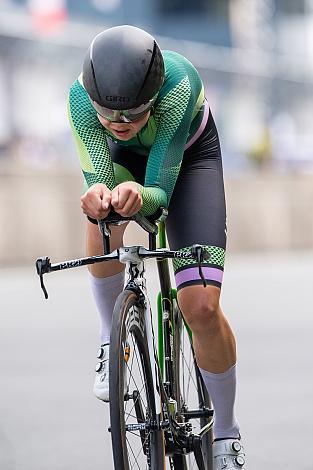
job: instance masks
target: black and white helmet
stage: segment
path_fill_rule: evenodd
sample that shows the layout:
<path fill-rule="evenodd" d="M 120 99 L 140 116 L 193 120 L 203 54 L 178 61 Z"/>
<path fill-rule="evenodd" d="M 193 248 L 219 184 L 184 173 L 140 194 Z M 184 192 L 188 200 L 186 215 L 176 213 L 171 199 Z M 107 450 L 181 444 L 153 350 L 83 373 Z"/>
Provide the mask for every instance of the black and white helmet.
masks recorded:
<path fill-rule="evenodd" d="M 124 111 L 127 118 L 127 110 L 130 119 L 143 114 L 151 108 L 164 81 L 164 64 L 162 55 L 159 47 L 153 36 L 141 29 L 126 24 L 108 29 L 98 34 L 91 43 L 84 61 L 83 70 L 83 84 L 96 110 L 106 118 L 109 110 Z"/>

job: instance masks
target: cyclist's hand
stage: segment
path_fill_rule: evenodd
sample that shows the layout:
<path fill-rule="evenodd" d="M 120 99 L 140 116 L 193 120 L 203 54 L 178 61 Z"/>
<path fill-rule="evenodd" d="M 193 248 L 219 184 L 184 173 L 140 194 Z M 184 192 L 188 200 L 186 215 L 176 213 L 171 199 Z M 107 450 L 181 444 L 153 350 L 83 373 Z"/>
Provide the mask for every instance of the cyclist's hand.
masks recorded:
<path fill-rule="evenodd" d="M 130 217 L 139 212 L 142 206 L 142 197 L 136 183 L 130 182 L 124 182 L 115 187 L 112 193 L 111 198 L 112 196 L 111 202 L 112 206 L 116 212 L 125 217 Z"/>
<path fill-rule="evenodd" d="M 106 217 L 110 211 L 111 199 L 111 192 L 105 184 L 97 183 L 90 187 L 87 191 L 81 198 L 81 207 L 84 213 L 85 214 L 94 219 L 100 220 Z"/>

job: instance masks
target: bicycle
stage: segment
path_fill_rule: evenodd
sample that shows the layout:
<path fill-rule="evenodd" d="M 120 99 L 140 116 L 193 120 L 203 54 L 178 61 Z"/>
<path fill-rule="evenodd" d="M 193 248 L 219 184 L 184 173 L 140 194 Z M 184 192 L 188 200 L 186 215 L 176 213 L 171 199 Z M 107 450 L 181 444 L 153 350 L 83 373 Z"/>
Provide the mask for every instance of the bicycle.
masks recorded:
<path fill-rule="evenodd" d="M 209 256 L 200 245 L 194 245 L 189 253 L 166 249 L 165 223 L 166 212 L 163 208 L 159 218 L 145 218 L 139 213 L 130 218 L 122 217 L 113 212 L 104 220 L 98 222 L 103 238 L 104 254 L 53 264 L 48 257 L 37 258 L 36 265 L 42 290 L 48 299 L 43 277 L 47 273 L 105 261 L 116 260 L 125 263 L 129 278 L 114 307 L 111 330 L 109 371 L 110 379 L 110 429 L 115 470 L 147 469 L 158 470 L 167 468 L 177 470 L 213 470 L 212 439 L 213 412 L 208 394 L 196 362 L 192 345 L 192 334 L 178 307 L 176 292 L 171 286 L 168 258 L 192 258 L 197 261 L 201 278 L 206 286 L 200 264 Z M 131 220 L 137 222 L 149 235 L 149 249 L 139 246 L 123 247 L 110 252 L 110 225 L 124 223 Z M 160 284 L 160 290 L 157 303 L 158 316 L 157 320 L 158 344 L 156 348 L 152 314 L 146 289 L 144 259 L 156 257 Z M 157 233 L 159 236 L 159 248 L 156 248 Z"/>

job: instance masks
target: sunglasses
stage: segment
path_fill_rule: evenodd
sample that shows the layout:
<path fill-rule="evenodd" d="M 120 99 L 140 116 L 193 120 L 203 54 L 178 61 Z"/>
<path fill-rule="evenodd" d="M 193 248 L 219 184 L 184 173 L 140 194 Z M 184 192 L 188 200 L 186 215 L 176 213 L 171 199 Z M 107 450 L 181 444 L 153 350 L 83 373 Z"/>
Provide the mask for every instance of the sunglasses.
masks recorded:
<path fill-rule="evenodd" d="M 112 122 L 122 122 L 127 123 L 132 122 L 138 120 L 144 116 L 152 107 L 156 99 L 157 95 L 156 95 L 146 103 L 138 107 L 125 110 L 113 110 L 100 105 L 95 101 L 91 101 L 94 108 L 100 116 Z"/>

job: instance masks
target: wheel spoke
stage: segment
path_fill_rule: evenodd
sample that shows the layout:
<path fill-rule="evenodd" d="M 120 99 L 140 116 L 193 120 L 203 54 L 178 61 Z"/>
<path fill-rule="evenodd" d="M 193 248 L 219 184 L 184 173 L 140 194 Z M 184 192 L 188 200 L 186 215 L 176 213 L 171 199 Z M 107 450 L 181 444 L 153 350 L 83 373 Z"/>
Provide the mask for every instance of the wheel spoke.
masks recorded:
<path fill-rule="evenodd" d="M 189 391 L 190 387 L 190 384 L 191 380 L 194 386 L 196 390 L 197 389 L 197 385 L 196 381 L 194 377 L 194 360 L 192 352 L 192 350 L 190 350 L 189 355 L 189 360 L 186 359 L 186 356 L 183 350 L 181 349 L 182 358 L 182 362 L 186 365 L 188 373 L 188 380 L 187 389 L 188 393 L 186 398 L 188 398 Z M 184 390 L 185 388 L 185 382 L 183 382 Z M 183 372 L 183 377 L 185 377 L 185 375 Z"/>
<path fill-rule="evenodd" d="M 148 441 L 149 437 L 149 435 L 147 435 L 147 436 L 142 444 L 141 448 L 138 453 L 136 457 L 136 459 L 138 458 L 141 453 L 143 453 L 145 456 L 144 451 L 144 447 Z"/>
<path fill-rule="evenodd" d="M 132 353 L 132 356 L 130 370 L 132 370 L 133 364 L 133 362 L 135 357 Z M 125 363 L 127 364 L 127 368 L 128 366 L 129 368 L 128 363 Z M 130 384 L 131 383 L 128 383 L 128 387 Z"/>
<path fill-rule="evenodd" d="M 134 459 L 134 463 L 136 463 L 139 470 L 140 470 L 140 467 L 137 461 L 136 457 L 134 453 L 131 445 L 130 445 L 128 437 L 126 435 L 126 440 L 128 443 L 128 447 L 129 447 Z M 133 469 L 134 467 L 131 463 L 129 457 L 128 458 L 129 462 L 131 465 L 131 467 L 129 468 Z"/>

